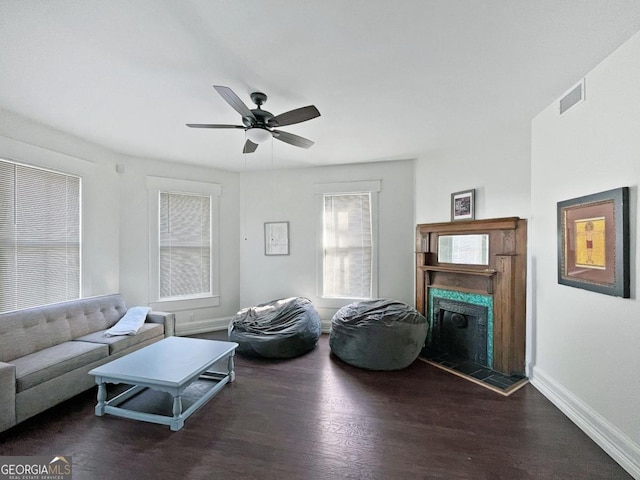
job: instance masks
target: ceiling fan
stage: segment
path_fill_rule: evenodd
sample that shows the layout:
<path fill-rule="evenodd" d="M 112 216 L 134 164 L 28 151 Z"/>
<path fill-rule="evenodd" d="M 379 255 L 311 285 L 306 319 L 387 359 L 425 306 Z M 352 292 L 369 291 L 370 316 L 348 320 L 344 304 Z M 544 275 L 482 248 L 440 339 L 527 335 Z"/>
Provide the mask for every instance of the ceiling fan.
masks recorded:
<path fill-rule="evenodd" d="M 195 128 L 230 129 L 242 129 L 246 131 L 247 138 L 242 153 L 253 153 L 257 148 L 259 143 L 263 143 L 272 137 L 289 144 L 303 148 L 310 148 L 315 142 L 303 137 L 276 129 L 278 127 L 300 123 L 318 117 L 320 113 L 315 106 L 311 105 L 286 112 L 276 116 L 260 107 L 267 101 L 267 95 L 260 92 L 254 92 L 250 94 L 250 98 L 257 108 L 250 110 L 236 94 L 229 87 L 213 85 L 224 100 L 242 116 L 242 125 L 214 124 L 185 124 L 189 127 Z"/>

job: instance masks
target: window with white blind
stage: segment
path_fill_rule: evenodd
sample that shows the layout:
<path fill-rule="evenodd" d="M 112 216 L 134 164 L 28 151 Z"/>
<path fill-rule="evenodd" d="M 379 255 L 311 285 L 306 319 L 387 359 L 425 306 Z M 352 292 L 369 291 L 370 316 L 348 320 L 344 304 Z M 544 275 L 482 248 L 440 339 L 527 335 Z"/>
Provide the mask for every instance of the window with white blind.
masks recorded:
<path fill-rule="evenodd" d="M 0 159 L 0 311 L 14 310 L 79 298 L 81 277 L 81 206 L 81 179 L 76 176 L 28 166 Z"/>
<path fill-rule="evenodd" d="M 369 192 L 355 194 L 338 194 L 324 195 L 323 248 L 324 248 L 323 297 L 354 298 L 370 298 L 372 283 L 372 254 L 371 205 Z"/>
<path fill-rule="evenodd" d="M 319 294 L 324 299 L 344 299 L 348 300 L 373 298 L 377 297 L 377 193 L 379 189 L 379 181 L 351 182 L 347 184 L 323 184 L 317 187 L 317 193 L 321 193 L 321 235 L 322 249 L 319 265 Z M 355 191 L 342 191 L 350 187 Z"/>
<path fill-rule="evenodd" d="M 150 306 L 156 310 L 179 311 L 218 306 L 220 301 L 219 216 L 219 201 L 223 190 L 220 184 L 162 177 L 147 176 L 146 182 L 149 202 L 149 231 L 153 232 L 149 237 L 149 292 Z"/>
<path fill-rule="evenodd" d="M 211 295 L 211 196 L 182 193 L 160 192 L 160 233 L 159 240 L 160 262 L 160 300 L 181 297 Z"/>

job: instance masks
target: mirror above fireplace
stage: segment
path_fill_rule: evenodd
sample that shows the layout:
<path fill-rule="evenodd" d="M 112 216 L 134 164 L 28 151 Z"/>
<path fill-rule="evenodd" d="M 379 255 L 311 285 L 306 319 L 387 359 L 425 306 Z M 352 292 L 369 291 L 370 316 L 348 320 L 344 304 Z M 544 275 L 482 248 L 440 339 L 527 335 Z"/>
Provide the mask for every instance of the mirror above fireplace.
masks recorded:
<path fill-rule="evenodd" d="M 438 247 L 437 254 L 439 263 L 446 263 L 468 265 L 489 265 L 489 234 L 461 234 L 459 235 L 442 235 L 438 236 Z"/>

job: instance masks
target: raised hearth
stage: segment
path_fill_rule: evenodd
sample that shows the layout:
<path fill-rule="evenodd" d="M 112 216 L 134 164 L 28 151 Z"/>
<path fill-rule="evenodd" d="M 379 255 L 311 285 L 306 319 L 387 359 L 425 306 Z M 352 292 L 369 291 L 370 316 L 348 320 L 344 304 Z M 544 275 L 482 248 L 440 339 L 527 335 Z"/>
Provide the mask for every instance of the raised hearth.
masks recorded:
<path fill-rule="evenodd" d="M 493 297 L 489 295 L 481 295 L 431 287 L 429 291 L 429 308 L 428 317 L 431 326 L 427 346 L 422 350 L 420 358 L 438 367 L 465 378 L 505 395 L 512 393 L 526 382 L 526 378 L 520 374 L 508 375 L 493 370 Z"/>

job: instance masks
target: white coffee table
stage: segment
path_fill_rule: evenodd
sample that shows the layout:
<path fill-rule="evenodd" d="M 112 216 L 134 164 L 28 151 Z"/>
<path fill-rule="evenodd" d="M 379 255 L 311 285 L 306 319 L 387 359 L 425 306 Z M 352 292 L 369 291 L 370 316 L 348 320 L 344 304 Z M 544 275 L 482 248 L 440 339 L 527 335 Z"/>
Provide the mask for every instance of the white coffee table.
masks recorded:
<path fill-rule="evenodd" d="M 89 374 L 94 376 L 98 385 L 97 404 L 94 411 L 97 416 L 108 414 L 136 420 L 168 425 L 173 432 L 182 428 L 186 419 L 215 395 L 229 382 L 233 382 L 235 378 L 234 365 L 234 354 L 238 344 L 233 342 L 177 337 L 169 337 L 91 370 Z M 150 389 L 168 393 L 173 397 L 172 416 L 168 416 L 120 407 L 122 403 L 146 389 Z M 195 380 L 205 380 L 211 384 L 210 388 L 183 412 L 182 407 L 182 394 Z M 107 402 L 107 383 L 133 385 L 128 389 Z M 227 372 L 209 371 L 216 362 L 227 358 Z"/>

